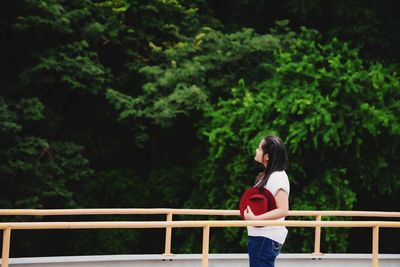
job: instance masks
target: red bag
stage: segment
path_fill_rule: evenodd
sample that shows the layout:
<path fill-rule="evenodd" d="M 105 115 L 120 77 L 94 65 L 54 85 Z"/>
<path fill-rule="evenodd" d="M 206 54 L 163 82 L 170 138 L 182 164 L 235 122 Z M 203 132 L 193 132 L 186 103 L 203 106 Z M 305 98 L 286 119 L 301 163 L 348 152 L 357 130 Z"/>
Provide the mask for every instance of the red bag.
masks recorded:
<path fill-rule="evenodd" d="M 248 189 L 242 194 L 239 205 L 240 214 L 243 220 L 244 218 L 245 220 L 244 213 L 248 205 L 256 216 L 265 213 L 269 211 L 277 208 L 274 196 L 272 194 L 270 191 L 264 188 L 260 192 L 259 188 L 253 187 Z"/>

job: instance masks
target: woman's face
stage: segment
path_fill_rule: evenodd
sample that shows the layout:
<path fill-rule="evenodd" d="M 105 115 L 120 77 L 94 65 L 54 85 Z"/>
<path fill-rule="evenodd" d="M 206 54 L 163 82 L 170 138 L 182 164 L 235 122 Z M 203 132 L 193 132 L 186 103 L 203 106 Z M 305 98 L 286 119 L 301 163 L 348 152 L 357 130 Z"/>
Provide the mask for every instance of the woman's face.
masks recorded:
<path fill-rule="evenodd" d="M 266 145 L 265 144 L 265 140 L 263 139 L 262 139 L 259 144 L 256 150 L 255 158 L 254 159 L 258 162 L 266 166 L 268 159 L 268 154 L 264 154 L 263 149 L 262 151 L 262 146 Z"/>

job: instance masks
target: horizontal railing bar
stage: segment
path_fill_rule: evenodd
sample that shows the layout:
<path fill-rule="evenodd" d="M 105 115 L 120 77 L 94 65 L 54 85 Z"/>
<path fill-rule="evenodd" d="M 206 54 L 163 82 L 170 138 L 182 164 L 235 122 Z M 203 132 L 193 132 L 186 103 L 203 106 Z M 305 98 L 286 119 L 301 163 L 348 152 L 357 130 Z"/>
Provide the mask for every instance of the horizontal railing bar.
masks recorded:
<path fill-rule="evenodd" d="M 28 230 L 39 229 L 87 229 L 110 228 L 164 228 L 168 227 L 177 228 L 202 227 L 210 226 L 211 227 L 234 227 L 257 226 L 275 226 L 298 227 L 370 227 L 378 226 L 384 228 L 400 228 L 400 222 L 390 221 L 303 221 L 297 220 L 293 221 L 289 220 L 285 221 L 276 221 L 272 220 L 264 221 L 247 221 L 235 220 L 231 221 L 227 220 L 217 221 L 202 221 L 174 221 L 170 222 L 162 221 L 149 221 L 145 222 L 131 221 L 117 221 L 79 222 L 22 222 L 0 223 L 0 229 L 10 228 L 13 230 L 20 230 L 24 229 Z"/>
<path fill-rule="evenodd" d="M 239 216 L 239 210 L 227 210 L 205 209 L 177 209 L 155 208 L 151 209 L 137 208 L 111 208 L 107 209 L 0 209 L 0 215 L 17 216 L 15 215 L 24 216 L 43 216 L 74 215 L 140 215 L 138 214 L 147 215 L 159 215 L 171 213 L 175 215 L 208 215 L 231 216 Z M 288 216 L 340 216 L 363 217 L 383 217 L 400 218 L 400 212 L 365 211 L 343 211 L 339 210 L 335 211 L 323 211 L 291 210 Z"/>
<path fill-rule="evenodd" d="M 38 216 L 61 215 L 105 215 L 126 214 L 164 214 L 168 213 L 171 209 L 140 209 L 134 208 L 136 209 L 126 208 L 112 208 L 108 209 L 0 209 L 0 215 L 17 215 Z"/>
<path fill-rule="evenodd" d="M 300 211 L 302 210 L 297 211 L 291 210 L 293 211 L 289 211 L 289 216 L 316 216 L 320 215 L 323 216 L 327 216 L 358 217 L 385 217 L 400 218 L 400 212 L 393 212 L 371 211 L 346 211 L 342 210 L 332 211 Z"/>
<path fill-rule="evenodd" d="M 120 209 L 0 209 L 0 215 L 12 215 L 35 216 L 64 215 L 124 215 L 130 215 L 128 214 L 137 215 L 146 215 L 148 214 L 159 215 L 171 213 L 175 215 L 216 215 L 235 216 L 239 216 L 239 210 L 223 210 L 201 209 L 162 209 L 164 208 L 142 209 L 122 208 Z"/>

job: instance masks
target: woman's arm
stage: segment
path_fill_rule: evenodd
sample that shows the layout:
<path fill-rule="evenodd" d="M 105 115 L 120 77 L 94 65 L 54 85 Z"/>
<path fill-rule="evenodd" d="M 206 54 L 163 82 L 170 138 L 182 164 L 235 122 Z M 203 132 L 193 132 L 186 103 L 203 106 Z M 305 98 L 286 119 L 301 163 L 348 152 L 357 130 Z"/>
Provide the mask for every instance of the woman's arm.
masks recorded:
<path fill-rule="evenodd" d="M 244 215 L 246 220 L 273 220 L 288 216 L 289 206 L 289 197 L 287 193 L 284 190 L 280 189 L 277 193 L 275 197 L 277 208 L 273 210 L 267 212 L 263 214 L 258 215 L 254 215 L 249 205 L 245 211 Z"/>

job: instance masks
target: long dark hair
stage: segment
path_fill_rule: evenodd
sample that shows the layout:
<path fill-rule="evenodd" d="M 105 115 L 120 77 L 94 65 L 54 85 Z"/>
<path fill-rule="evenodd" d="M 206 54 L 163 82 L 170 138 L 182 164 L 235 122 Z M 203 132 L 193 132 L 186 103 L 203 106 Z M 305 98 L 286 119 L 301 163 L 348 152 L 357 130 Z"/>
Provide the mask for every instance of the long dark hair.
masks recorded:
<path fill-rule="evenodd" d="M 268 163 L 264 171 L 256 177 L 256 187 L 262 189 L 266 184 L 271 174 L 276 171 L 282 171 L 287 169 L 288 165 L 288 159 L 285 147 L 282 141 L 279 137 L 275 136 L 268 136 L 264 138 L 265 143 L 262 146 L 263 156 L 268 153 Z"/>

